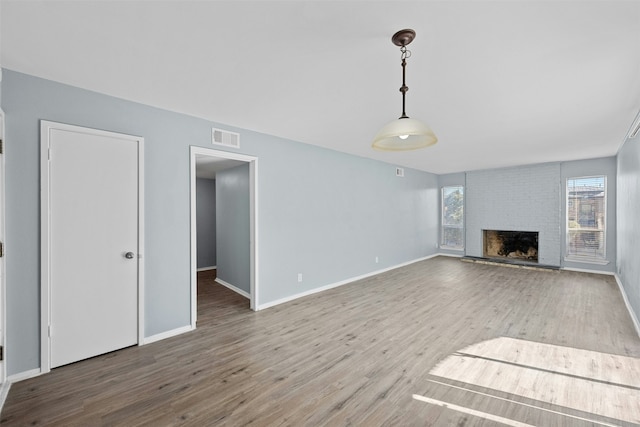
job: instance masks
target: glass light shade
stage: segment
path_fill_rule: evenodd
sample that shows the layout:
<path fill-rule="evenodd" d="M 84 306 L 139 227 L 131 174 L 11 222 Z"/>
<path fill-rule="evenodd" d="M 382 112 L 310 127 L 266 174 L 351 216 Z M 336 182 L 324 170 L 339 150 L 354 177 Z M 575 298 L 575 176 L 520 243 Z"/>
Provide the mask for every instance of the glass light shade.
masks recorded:
<path fill-rule="evenodd" d="M 427 147 L 433 145 L 437 142 L 437 138 L 431 129 L 425 124 L 416 119 L 408 118 L 401 118 L 393 121 L 384 126 L 377 134 L 374 139 L 372 146 L 374 149 L 384 151 L 399 151 L 412 150 Z"/>

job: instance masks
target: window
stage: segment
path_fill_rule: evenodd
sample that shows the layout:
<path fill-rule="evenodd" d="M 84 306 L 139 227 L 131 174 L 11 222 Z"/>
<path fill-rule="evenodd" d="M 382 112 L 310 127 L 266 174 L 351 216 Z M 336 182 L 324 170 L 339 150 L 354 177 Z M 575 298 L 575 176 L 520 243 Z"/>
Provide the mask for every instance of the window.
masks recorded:
<path fill-rule="evenodd" d="M 596 176 L 592 177 L 572 178 L 567 179 L 567 193 L 566 254 L 568 258 L 588 260 L 605 260 L 606 210 L 606 176 Z"/>
<path fill-rule="evenodd" d="M 461 186 L 442 187 L 442 207 L 441 230 L 441 246 L 447 248 L 460 249 L 464 249 L 464 188 Z"/>

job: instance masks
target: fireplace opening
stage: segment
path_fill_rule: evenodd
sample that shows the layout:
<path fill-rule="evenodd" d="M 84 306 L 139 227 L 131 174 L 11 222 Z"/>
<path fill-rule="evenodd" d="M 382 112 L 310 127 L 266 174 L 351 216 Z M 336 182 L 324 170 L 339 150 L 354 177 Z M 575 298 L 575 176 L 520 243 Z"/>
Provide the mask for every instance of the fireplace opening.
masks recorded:
<path fill-rule="evenodd" d="M 538 262 L 538 232 L 518 231 L 483 230 L 483 257 L 490 258 L 505 259 L 515 261 Z"/>

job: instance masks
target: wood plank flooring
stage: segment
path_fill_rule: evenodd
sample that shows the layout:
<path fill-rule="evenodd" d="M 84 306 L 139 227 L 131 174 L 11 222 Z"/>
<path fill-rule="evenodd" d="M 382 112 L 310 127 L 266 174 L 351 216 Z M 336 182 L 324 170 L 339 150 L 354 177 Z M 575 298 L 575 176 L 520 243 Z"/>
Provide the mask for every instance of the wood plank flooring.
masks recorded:
<path fill-rule="evenodd" d="M 239 425 L 284 426 L 459 426 L 530 425 L 545 426 L 636 425 L 634 404 L 607 412 L 595 413 L 593 401 L 608 404 L 601 388 L 587 386 L 576 399 L 565 385 L 575 383 L 577 375 L 585 383 L 621 386 L 633 398 L 640 390 L 638 366 L 640 343 L 613 277 L 562 271 L 538 271 L 462 262 L 456 258 L 438 257 L 255 313 L 249 310 L 249 301 L 203 276 L 198 289 L 198 328 L 193 332 L 141 347 L 133 347 L 52 370 L 49 374 L 13 384 L 0 417 L 1 425 L 110 426 Z M 518 388 L 522 378 L 509 367 L 516 364 L 541 372 L 525 391 Z M 457 357 L 466 349 L 479 367 L 491 364 L 491 369 L 468 370 Z M 588 366 L 605 359 L 612 354 L 615 376 Z M 482 342 L 503 337 L 501 346 Z M 582 366 L 578 371 L 568 366 L 573 359 Z"/>

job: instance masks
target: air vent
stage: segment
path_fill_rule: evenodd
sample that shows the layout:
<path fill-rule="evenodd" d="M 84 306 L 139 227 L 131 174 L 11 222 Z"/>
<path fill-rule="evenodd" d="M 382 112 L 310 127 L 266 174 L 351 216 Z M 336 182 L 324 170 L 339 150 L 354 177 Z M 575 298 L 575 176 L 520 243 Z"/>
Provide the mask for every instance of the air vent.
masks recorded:
<path fill-rule="evenodd" d="M 227 147 L 236 148 L 240 148 L 240 134 L 224 130 L 212 128 L 212 143 L 215 145 L 219 145 Z"/>
<path fill-rule="evenodd" d="M 627 135 L 628 140 L 629 139 L 634 138 L 640 133 L 640 111 L 639 111 L 631 126 Z"/>
<path fill-rule="evenodd" d="M 402 168 L 397 167 L 396 170 L 396 176 L 399 177 L 404 177 L 404 169 Z"/>

